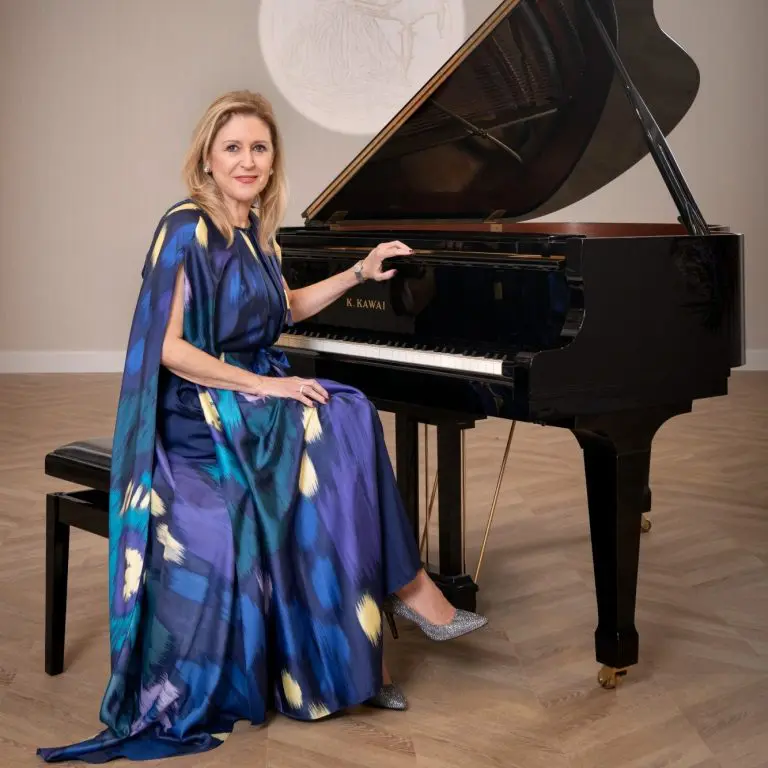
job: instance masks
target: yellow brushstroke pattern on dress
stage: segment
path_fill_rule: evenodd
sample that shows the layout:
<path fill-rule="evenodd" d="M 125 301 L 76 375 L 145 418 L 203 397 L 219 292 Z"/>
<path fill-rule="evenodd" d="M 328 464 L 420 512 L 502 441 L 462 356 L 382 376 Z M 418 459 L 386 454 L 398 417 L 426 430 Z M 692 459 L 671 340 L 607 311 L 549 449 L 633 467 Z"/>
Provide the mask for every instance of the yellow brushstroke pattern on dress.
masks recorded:
<path fill-rule="evenodd" d="M 211 426 L 218 431 L 221 431 L 221 420 L 211 396 L 207 391 L 199 393 L 199 397 L 206 422 Z"/>
<path fill-rule="evenodd" d="M 196 227 L 195 236 L 197 241 L 204 250 L 207 250 L 208 246 L 208 229 L 204 220 L 201 215 Z"/>
<path fill-rule="evenodd" d="M 133 492 L 133 482 L 132 478 L 129 482 L 124 495 L 123 502 L 121 506 L 120 513 L 121 517 L 125 513 L 129 505 L 130 498 Z"/>
<path fill-rule="evenodd" d="M 371 643 L 377 646 L 381 633 L 381 613 L 379 608 L 370 595 L 365 594 L 358 603 L 356 609 L 357 617 L 361 627 Z"/>
<path fill-rule="evenodd" d="M 165 505 L 161 498 L 154 489 L 151 490 L 150 509 L 152 516 L 159 517 L 165 515 L 166 511 Z"/>
<path fill-rule="evenodd" d="M 156 529 L 156 536 L 157 540 L 164 548 L 163 554 L 164 560 L 178 565 L 182 564 L 184 560 L 185 548 L 180 542 L 173 537 L 165 523 L 160 523 Z"/>
<path fill-rule="evenodd" d="M 144 492 L 143 486 L 140 483 L 135 489 L 134 493 L 131 499 L 129 506 L 133 508 L 139 508 L 139 503 Z"/>
<path fill-rule="evenodd" d="M 169 211 L 167 215 L 169 216 L 177 212 L 188 210 L 199 210 L 198 206 L 194 203 L 189 202 L 183 203 Z"/>
<path fill-rule="evenodd" d="M 300 709 L 303 702 L 303 695 L 300 686 L 292 677 L 287 670 L 282 672 L 282 685 L 285 697 L 291 707 L 295 709 Z"/>
<path fill-rule="evenodd" d="M 153 268 L 156 263 L 163 246 L 167 232 L 167 224 L 164 223 L 155 241 L 152 252 L 151 261 Z"/>
<path fill-rule="evenodd" d="M 128 547 L 125 551 L 125 569 L 124 574 L 123 597 L 127 602 L 138 591 L 139 583 L 141 579 L 143 562 L 140 552 L 134 548 Z"/>
<path fill-rule="evenodd" d="M 280 246 L 276 239 L 273 238 L 272 241 L 273 249 L 276 257 L 279 263 L 282 264 L 282 251 Z M 283 286 L 286 303 L 289 310 L 291 308 L 291 304 L 290 300 L 289 291 L 284 278 L 283 279 Z"/>
<path fill-rule="evenodd" d="M 241 236 L 247 245 L 253 256 L 256 260 L 257 255 L 253 245 L 250 239 L 241 231 L 240 232 Z"/>
<path fill-rule="evenodd" d="M 299 480 L 299 491 L 307 498 L 312 498 L 316 493 L 319 487 L 317 473 L 311 460 L 305 450 L 302 457 Z"/>
<path fill-rule="evenodd" d="M 320 422 L 318 409 L 315 407 L 305 406 L 303 413 L 303 423 L 306 443 L 312 443 L 318 440 L 322 435 L 322 427 Z"/>
<path fill-rule="evenodd" d="M 330 712 L 324 704 L 320 703 L 311 703 L 308 708 L 308 712 L 310 719 L 315 720 L 328 716 Z"/>

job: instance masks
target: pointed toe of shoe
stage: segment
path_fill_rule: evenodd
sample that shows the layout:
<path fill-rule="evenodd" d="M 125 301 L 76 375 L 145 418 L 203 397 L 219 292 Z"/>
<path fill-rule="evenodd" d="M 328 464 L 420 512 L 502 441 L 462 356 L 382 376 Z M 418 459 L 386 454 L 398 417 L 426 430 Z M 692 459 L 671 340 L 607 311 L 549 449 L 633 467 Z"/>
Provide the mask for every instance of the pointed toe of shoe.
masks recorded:
<path fill-rule="evenodd" d="M 378 708 L 403 711 L 408 708 L 408 702 L 402 690 L 395 684 L 384 684 L 375 696 L 365 702 L 370 706 Z"/>
<path fill-rule="evenodd" d="M 488 619 L 478 614 L 461 609 L 456 609 L 454 617 L 450 623 L 443 625 L 430 625 L 422 629 L 427 636 L 436 641 L 445 641 L 459 637 L 480 629 L 488 623 Z"/>

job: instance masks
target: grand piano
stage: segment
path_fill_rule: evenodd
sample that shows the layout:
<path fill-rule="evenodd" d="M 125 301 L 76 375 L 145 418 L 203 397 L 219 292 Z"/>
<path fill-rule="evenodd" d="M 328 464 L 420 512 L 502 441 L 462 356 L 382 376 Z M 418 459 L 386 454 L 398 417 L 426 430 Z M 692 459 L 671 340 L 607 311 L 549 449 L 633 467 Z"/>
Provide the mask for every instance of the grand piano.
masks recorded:
<path fill-rule="evenodd" d="M 583 450 L 598 617 L 595 639 L 600 684 L 609 689 L 639 660 L 635 610 L 641 523 L 650 506 L 649 470 L 653 435 L 670 418 L 690 411 L 694 400 L 727 395 L 730 370 L 744 363 L 742 236 L 705 222 L 664 138 L 692 106 L 699 83 L 698 69 L 688 55 L 661 31 L 653 13 L 653 0 L 505 0 L 436 74 L 306 209 L 304 226 L 283 228 L 279 234 L 285 277 L 293 289 L 348 268 L 379 242 L 398 238 L 414 249 L 413 255 L 390 260 L 399 272 L 391 282 L 362 284 L 315 317 L 287 329 L 279 339 L 297 375 L 332 378 L 361 388 L 380 410 L 396 413 L 396 469 L 400 489 L 417 537 L 429 509 L 419 476 L 419 426 L 436 426 L 439 511 L 439 563 L 431 575 L 455 605 L 474 608 L 478 583 L 466 571 L 463 554 L 462 436 L 486 416 L 571 430 Z M 667 223 L 593 223 L 533 221 L 582 199 L 628 170 L 649 153 L 679 214 Z"/>

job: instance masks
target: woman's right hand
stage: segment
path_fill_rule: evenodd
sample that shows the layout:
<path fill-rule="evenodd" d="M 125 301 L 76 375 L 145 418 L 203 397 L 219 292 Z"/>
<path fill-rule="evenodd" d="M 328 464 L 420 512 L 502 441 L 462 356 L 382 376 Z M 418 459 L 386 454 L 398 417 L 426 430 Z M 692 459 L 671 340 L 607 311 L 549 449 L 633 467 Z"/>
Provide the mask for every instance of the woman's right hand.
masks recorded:
<path fill-rule="evenodd" d="M 258 387 L 258 394 L 265 396 L 294 399 L 308 406 L 314 407 L 316 403 L 327 404 L 329 397 L 328 392 L 315 380 L 296 377 L 285 377 L 259 376 Z"/>

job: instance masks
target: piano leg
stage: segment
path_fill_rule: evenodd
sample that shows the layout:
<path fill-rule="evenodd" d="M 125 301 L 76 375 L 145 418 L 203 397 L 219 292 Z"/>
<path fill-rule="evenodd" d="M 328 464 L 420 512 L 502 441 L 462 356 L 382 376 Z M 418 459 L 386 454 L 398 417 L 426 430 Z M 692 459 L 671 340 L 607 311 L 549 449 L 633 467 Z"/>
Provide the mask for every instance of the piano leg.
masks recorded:
<path fill-rule="evenodd" d="M 645 477 L 645 488 L 644 492 L 641 522 L 641 532 L 646 533 L 650 531 L 652 526 L 651 520 L 646 515 L 652 510 L 652 496 L 650 486 L 650 454 L 649 454 L 647 464 L 644 471 Z"/>
<path fill-rule="evenodd" d="M 418 433 L 418 420 L 405 413 L 397 412 L 396 417 L 396 473 L 398 487 L 409 519 L 412 527 L 414 539 L 419 542 L 419 513 L 418 470 L 419 452 Z"/>
<path fill-rule="evenodd" d="M 598 624 L 595 634 L 596 660 L 604 665 L 597 678 L 604 688 L 613 688 L 630 666 L 638 663 L 639 639 L 635 624 L 636 594 L 642 514 L 647 509 L 648 493 L 648 471 L 653 437 L 660 426 L 672 416 L 690 410 L 690 404 L 632 412 L 600 415 L 579 419 L 572 429 L 582 448 L 584 455 L 598 617 Z"/>
<path fill-rule="evenodd" d="M 469 575 L 463 572 L 462 472 L 461 451 L 461 433 L 468 425 L 463 422 L 437 422 L 437 429 L 439 524 L 439 573 L 430 574 L 433 579 L 449 601 L 456 607 L 471 611 L 476 610 L 476 598 L 477 586 Z"/>

